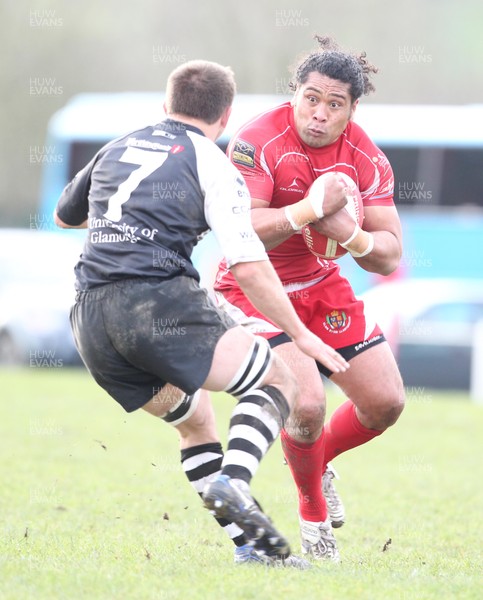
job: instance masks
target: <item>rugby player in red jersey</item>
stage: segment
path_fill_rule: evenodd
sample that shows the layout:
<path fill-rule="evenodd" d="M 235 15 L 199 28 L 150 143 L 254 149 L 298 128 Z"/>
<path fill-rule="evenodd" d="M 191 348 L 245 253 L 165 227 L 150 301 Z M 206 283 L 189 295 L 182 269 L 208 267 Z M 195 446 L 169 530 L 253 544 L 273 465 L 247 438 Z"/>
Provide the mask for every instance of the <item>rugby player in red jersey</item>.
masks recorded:
<path fill-rule="evenodd" d="M 396 362 L 380 327 L 365 315 L 363 302 L 357 299 L 348 280 L 343 277 L 336 262 L 315 257 L 307 248 L 300 229 L 310 221 L 319 232 L 344 245 L 362 269 L 381 275 L 389 275 L 397 268 L 402 254 L 401 224 L 393 200 L 393 170 L 384 154 L 352 119 L 360 97 L 374 90 L 370 77 L 377 70 L 366 61 L 365 54 L 357 55 L 343 51 L 331 39 L 316 36 L 319 48 L 298 63 L 292 83 L 293 99 L 260 115 L 243 126 L 234 137 L 228 150 L 231 161 L 243 175 L 252 197 L 252 222 L 298 314 L 309 329 L 342 354 L 352 367 L 344 373 L 334 373 L 301 353 L 284 333 L 253 307 L 222 262 L 215 287 L 220 306 L 258 335 L 268 338 L 271 346 L 294 371 L 301 391 L 301 397 L 281 435 L 284 453 L 298 489 L 302 551 L 316 558 L 340 559 L 332 527 L 340 527 L 345 520 L 344 507 L 333 486 L 334 471 L 329 463 L 339 454 L 373 439 L 396 422 L 404 407 L 404 387 Z M 365 216 L 361 229 L 343 208 L 331 216 L 315 214 L 305 197 L 308 189 L 317 177 L 330 172 L 342 172 L 350 176 L 361 190 Z M 348 398 L 324 426 L 326 398 L 321 373 L 339 386 Z M 338 191 L 336 175 L 325 184 L 325 201 Z"/>

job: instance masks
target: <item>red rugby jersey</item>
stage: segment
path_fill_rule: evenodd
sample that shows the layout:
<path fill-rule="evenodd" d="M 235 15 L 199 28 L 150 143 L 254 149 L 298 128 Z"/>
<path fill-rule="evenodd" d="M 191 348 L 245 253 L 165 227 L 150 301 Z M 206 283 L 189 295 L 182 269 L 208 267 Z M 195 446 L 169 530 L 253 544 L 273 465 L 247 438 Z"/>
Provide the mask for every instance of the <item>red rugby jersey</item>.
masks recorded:
<path fill-rule="evenodd" d="M 278 208 L 295 203 L 302 199 L 315 179 L 324 173 L 332 171 L 344 172 L 356 182 L 360 190 L 364 206 L 393 206 L 394 179 L 392 169 L 385 155 L 369 138 L 359 125 L 351 121 L 339 139 L 327 146 L 320 148 L 313 148 L 305 144 L 297 134 L 291 103 L 284 103 L 256 117 L 241 128 L 234 137 L 228 149 L 230 160 L 240 171 L 245 179 L 252 197 L 267 201 L 272 208 Z M 315 258 L 306 247 L 301 234 L 295 234 L 268 253 L 271 261 L 283 283 L 305 283 L 322 276 L 329 270 L 339 268 L 335 262 Z M 219 271 L 215 288 L 221 290 L 226 286 L 238 285 L 222 261 Z"/>

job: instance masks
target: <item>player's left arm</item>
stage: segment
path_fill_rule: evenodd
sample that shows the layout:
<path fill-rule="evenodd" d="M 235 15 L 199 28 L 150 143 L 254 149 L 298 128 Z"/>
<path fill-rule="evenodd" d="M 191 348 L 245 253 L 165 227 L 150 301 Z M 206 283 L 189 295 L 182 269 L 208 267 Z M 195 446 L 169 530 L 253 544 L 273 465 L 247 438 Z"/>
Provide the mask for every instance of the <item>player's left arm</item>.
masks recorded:
<path fill-rule="evenodd" d="M 357 263 L 368 272 L 377 273 L 381 275 L 389 275 L 397 269 L 402 256 L 402 228 L 396 207 L 392 205 L 364 206 L 364 219 L 362 227 L 363 231 L 370 233 L 373 237 L 374 243 L 372 250 L 366 255 L 360 258 L 354 257 Z"/>
<path fill-rule="evenodd" d="M 336 240 L 347 249 L 360 266 L 367 271 L 385 275 L 391 274 L 398 266 L 402 253 L 402 229 L 398 214 L 394 205 L 388 203 L 384 205 L 374 205 L 364 206 L 364 219 L 362 227 L 355 225 L 354 220 L 344 208 L 336 213 L 316 221 L 312 226 L 322 234 Z"/>

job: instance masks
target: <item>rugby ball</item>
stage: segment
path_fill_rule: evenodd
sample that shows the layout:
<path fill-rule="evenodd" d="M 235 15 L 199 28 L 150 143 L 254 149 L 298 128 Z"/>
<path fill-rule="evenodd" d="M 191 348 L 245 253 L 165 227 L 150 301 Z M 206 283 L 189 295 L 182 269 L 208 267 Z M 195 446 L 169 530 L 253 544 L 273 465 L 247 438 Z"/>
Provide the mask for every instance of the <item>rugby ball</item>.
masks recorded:
<path fill-rule="evenodd" d="M 347 250 L 342 247 L 338 242 L 323 235 L 310 225 L 305 225 L 302 229 L 302 235 L 306 245 L 312 254 L 320 258 L 331 260 L 335 260 L 346 254 Z M 347 183 L 348 190 L 347 199 L 347 203 L 344 208 L 348 212 L 355 222 L 361 226 L 364 218 L 362 200 L 360 192 L 356 184 L 350 176 L 340 172 L 338 173 Z M 317 185 L 317 181 L 324 176 L 320 176 L 312 185 L 308 193 Z"/>

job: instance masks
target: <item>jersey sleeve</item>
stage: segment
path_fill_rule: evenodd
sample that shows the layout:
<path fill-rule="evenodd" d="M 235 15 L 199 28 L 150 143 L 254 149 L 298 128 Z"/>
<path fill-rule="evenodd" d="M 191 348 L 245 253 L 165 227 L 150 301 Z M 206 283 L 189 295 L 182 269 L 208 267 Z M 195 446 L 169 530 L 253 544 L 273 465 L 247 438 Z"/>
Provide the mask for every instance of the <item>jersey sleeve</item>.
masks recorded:
<path fill-rule="evenodd" d="M 392 167 L 384 153 L 379 150 L 378 153 L 378 167 L 381 173 L 381 184 L 378 191 L 374 197 L 373 200 L 385 205 L 394 205 L 394 175 Z"/>
<path fill-rule="evenodd" d="M 92 171 L 96 162 L 97 155 L 80 171 L 76 175 L 68 185 L 64 189 L 58 201 L 56 208 L 56 212 L 60 219 L 68 225 L 75 226 L 80 225 L 87 219 L 89 207 L 88 199 L 91 180 Z"/>
<path fill-rule="evenodd" d="M 253 227 L 250 216 L 251 202 L 249 191 L 242 176 L 218 147 L 199 135 L 197 139 L 193 139 L 197 157 L 198 175 L 205 202 L 205 217 L 208 225 L 213 232 L 223 254 L 228 268 L 238 263 L 265 260 L 269 260 L 264 247 Z"/>
<path fill-rule="evenodd" d="M 393 170 L 386 156 L 370 139 L 359 127 L 360 137 L 357 143 L 358 165 L 358 172 L 361 195 L 364 206 L 394 206 L 394 177 Z"/>
<path fill-rule="evenodd" d="M 230 144 L 228 148 L 228 156 L 233 165 L 237 168 L 242 175 L 248 187 L 251 197 L 270 202 L 272 198 L 274 183 L 272 174 L 267 161 L 267 157 L 262 146 L 255 141 L 256 136 L 250 127 L 241 130 Z"/>

